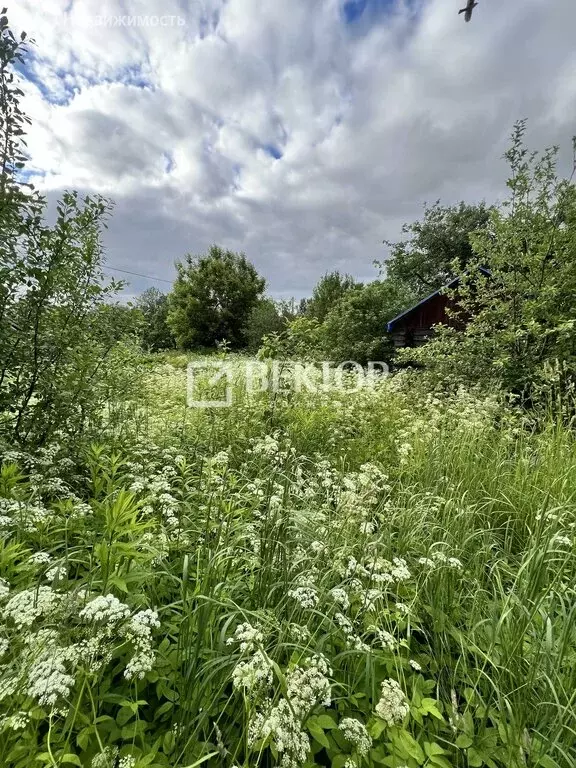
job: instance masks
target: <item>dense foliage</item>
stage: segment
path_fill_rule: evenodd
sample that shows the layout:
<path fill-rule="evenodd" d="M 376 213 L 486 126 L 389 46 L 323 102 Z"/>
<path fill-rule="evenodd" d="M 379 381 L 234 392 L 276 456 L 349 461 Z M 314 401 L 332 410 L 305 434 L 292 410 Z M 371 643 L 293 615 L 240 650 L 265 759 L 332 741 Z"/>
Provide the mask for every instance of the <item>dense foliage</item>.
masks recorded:
<path fill-rule="evenodd" d="M 199 347 L 215 347 L 218 342 L 227 341 L 233 349 L 243 348 L 246 343 L 245 328 L 252 309 L 256 306 L 264 290 L 265 282 L 243 254 L 237 254 L 214 245 L 206 255 L 197 257 L 187 256 L 185 262 L 177 264 L 178 275 L 169 299 L 168 323 L 179 347 L 183 349 L 193 349 Z"/>
<path fill-rule="evenodd" d="M 169 305 L 168 296 L 155 288 L 149 288 L 139 296 L 136 305 L 143 318 L 141 337 L 142 346 L 149 351 L 158 351 L 170 349 L 175 346 L 175 340 L 168 324 L 168 317 Z"/>
<path fill-rule="evenodd" d="M 481 381 L 511 393 L 528 403 L 551 392 L 563 399 L 572 391 L 576 369 L 575 299 L 576 295 L 576 188 L 571 180 L 558 176 L 556 168 L 557 149 L 553 148 L 540 155 L 529 153 L 524 143 L 525 123 L 516 126 L 507 158 L 511 169 L 509 184 L 510 196 L 501 207 L 492 209 L 487 226 L 471 236 L 476 256 L 458 291 L 456 313 L 466 319 L 463 330 L 438 329 L 437 338 L 431 343 L 406 355 L 422 363 L 440 381 L 451 384 Z M 473 266 L 485 266 L 491 274 L 487 277 Z"/>
<path fill-rule="evenodd" d="M 388 277 L 410 291 L 415 299 L 421 299 L 462 274 L 475 259 L 470 238 L 470 234 L 486 227 L 490 213 L 485 203 L 469 204 L 462 202 L 455 206 L 442 206 L 439 201 L 430 206 L 425 206 L 423 220 L 403 225 L 402 232 L 408 238 L 395 243 L 385 241 L 390 248 L 390 256 L 384 264 Z"/>

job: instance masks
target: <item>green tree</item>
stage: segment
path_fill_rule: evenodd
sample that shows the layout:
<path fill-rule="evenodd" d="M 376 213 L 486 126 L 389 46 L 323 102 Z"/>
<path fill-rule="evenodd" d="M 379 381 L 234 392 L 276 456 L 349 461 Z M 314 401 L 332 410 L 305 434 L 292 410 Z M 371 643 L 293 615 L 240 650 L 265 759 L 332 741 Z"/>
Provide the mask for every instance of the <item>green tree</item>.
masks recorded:
<path fill-rule="evenodd" d="M 275 333 L 280 333 L 285 327 L 287 321 L 281 314 L 273 299 L 265 298 L 258 301 L 252 308 L 248 317 L 244 332 L 248 350 L 255 353 L 260 347 L 265 336 Z"/>
<path fill-rule="evenodd" d="M 487 266 L 491 277 L 485 277 L 476 268 L 469 271 L 458 291 L 456 312 L 465 322 L 462 330 L 439 329 L 435 339 L 421 348 L 403 354 L 423 363 L 443 381 L 458 383 L 484 382 L 498 385 L 528 402 L 550 378 L 564 389 L 570 389 L 575 381 L 576 363 L 576 321 L 574 314 L 576 291 L 576 189 L 571 179 L 560 178 L 557 173 L 557 148 L 548 149 L 543 154 L 529 153 L 524 144 L 525 125 L 523 121 L 516 125 L 512 138 L 512 145 L 506 156 L 511 168 L 509 199 L 491 213 L 488 226 L 472 236 L 476 266 Z"/>
<path fill-rule="evenodd" d="M 388 277 L 404 285 L 413 295 L 414 299 L 420 299 L 439 288 L 463 272 L 474 259 L 473 249 L 470 240 L 471 233 L 485 228 L 489 220 L 490 210 L 484 203 L 476 204 L 467 204 L 462 202 L 455 206 L 445 207 L 438 201 L 431 206 L 425 206 L 423 220 L 403 225 L 401 232 L 409 237 L 401 242 L 395 243 L 384 241 L 391 249 L 391 254 L 388 260 L 382 264 Z"/>
<path fill-rule="evenodd" d="M 152 287 L 143 292 L 136 301 L 136 306 L 142 315 L 143 321 L 141 331 L 141 339 L 143 347 L 149 351 L 157 351 L 174 348 L 175 340 L 168 323 L 169 297 L 156 288 Z"/>
<path fill-rule="evenodd" d="M 263 294 L 265 282 L 245 256 L 213 245 L 205 256 L 187 256 L 184 263 L 176 263 L 178 274 L 169 302 L 168 323 L 179 347 L 185 349 L 216 346 L 217 342 L 226 340 L 234 350 L 246 345 L 245 328 L 251 311 Z"/>
<path fill-rule="evenodd" d="M 110 384 L 118 370 L 115 362 L 120 338 L 131 332 L 132 315 L 123 312 L 121 317 L 107 304 L 122 284 L 113 282 L 105 283 L 102 269 L 103 257 L 101 234 L 110 210 L 110 203 L 102 197 L 87 197 L 81 201 L 75 192 L 66 192 L 58 204 L 55 224 L 49 227 L 44 220 L 47 201 L 20 178 L 26 159 L 24 152 L 24 129 L 29 122 L 18 104 L 22 93 L 15 79 L 14 64 L 23 62 L 26 52 L 23 34 L 18 44 L 4 15 L 0 22 L 0 428 L 5 438 L 25 444 L 44 443 L 56 430 L 71 435 L 78 434 L 101 417 L 104 403 L 111 400 Z"/>
<path fill-rule="evenodd" d="M 307 317 L 315 319 L 319 322 L 322 323 L 330 311 L 345 295 L 359 287 L 359 284 L 349 275 L 343 275 L 337 271 L 330 273 L 326 273 L 320 280 L 314 289 L 312 297 L 307 303 L 305 311 Z"/>
<path fill-rule="evenodd" d="M 405 289 L 393 280 L 377 280 L 349 293 L 341 299 L 329 313 L 324 322 L 321 331 L 322 345 L 328 357 L 338 363 L 351 359 L 364 365 L 369 360 L 389 361 L 395 349 L 386 329 L 387 322 L 404 308 L 409 301 L 409 297 Z"/>

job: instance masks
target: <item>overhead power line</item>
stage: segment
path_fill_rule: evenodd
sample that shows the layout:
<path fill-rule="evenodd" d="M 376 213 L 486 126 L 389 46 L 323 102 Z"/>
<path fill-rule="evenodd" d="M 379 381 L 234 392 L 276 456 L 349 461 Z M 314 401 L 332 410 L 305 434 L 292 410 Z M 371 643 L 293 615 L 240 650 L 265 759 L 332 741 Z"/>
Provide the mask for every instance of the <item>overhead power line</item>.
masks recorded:
<path fill-rule="evenodd" d="M 174 280 L 169 280 L 162 278 L 157 277 L 134 272 L 122 269 L 109 266 L 105 266 L 104 269 L 123 273 L 155 281 L 164 282 L 164 283 L 173 284 Z"/>

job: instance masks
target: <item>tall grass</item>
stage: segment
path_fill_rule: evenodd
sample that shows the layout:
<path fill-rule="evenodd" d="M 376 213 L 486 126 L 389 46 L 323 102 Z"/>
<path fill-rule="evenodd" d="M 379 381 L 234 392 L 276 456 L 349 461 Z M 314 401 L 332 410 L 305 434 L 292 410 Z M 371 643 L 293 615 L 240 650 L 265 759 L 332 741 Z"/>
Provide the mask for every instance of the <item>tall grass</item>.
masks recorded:
<path fill-rule="evenodd" d="M 144 406 L 133 407 L 81 455 L 66 456 L 66 445 L 49 447 L 35 456 L 5 455 L 0 484 L 3 543 L 0 553 L 3 601 L 0 752 L 3 765 L 172 766 L 410 766 L 471 766 L 567 768 L 576 763 L 575 700 L 576 667 L 574 530 L 576 505 L 576 447 L 572 431 L 544 416 L 536 428 L 491 398 L 461 392 L 451 397 L 424 396 L 400 378 L 354 394 L 303 393 L 272 401 L 265 394 L 251 399 L 240 387 L 233 407 L 210 412 L 185 408 L 185 371 L 166 362 L 151 371 Z M 114 595 L 123 606 L 121 619 L 109 607 L 96 616 L 90 606 L 104 595 Z M 22 624 L 17 609 L 28 590 L 30 622 Z M 38 696 L 38 678 L 54 698 Z"/>

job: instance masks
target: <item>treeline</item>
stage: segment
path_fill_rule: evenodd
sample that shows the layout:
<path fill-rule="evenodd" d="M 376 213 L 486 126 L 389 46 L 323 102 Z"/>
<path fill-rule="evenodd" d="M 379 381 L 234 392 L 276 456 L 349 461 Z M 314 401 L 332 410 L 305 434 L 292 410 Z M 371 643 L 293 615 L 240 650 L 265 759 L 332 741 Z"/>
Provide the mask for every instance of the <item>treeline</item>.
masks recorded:
<path fill-rule="evenodd" d="M 163 318 L 166 339 L 186 350 L 227 341 L 232 349 L 259 349 L 263 356 L 299 356 L 341 361 L 391 360 L 395 353 L 385 326 L 392 317 L 458 276 L 462 279 L 452 297 L 449 324 L 436 326 L 431 340 L 423 346 L 398 352 L 395 364 L 419 366 L 432 386 L 453 387 L 472 384 L 500 388 L 522 402 L 530 404 L 544 396 L 564 402 L 572 397 L 576 379 L 576 189 L 573 179 L 576 162 L 568 179 L 558 173 L 558 147 L 530 153 L 525 144 L 526 122 L 520 121 L 514 128 L 506 157 L 509 167 L 509 197 L 498 205 L 462 203 L 447 207 L 438 203 L 425 207 L 422 219 L 404 226 L 402 241 L 387 244 L 391 252 L 374 281 L 363 284 L 337 272 L 327 273 L 316 286 L 310 299 L 302 301 L 297 309 L 276 304 L 263 296 L 264 282 L 244 255 L 224 252 L 214 246 L 205 257 L 189 258 L 179 266 L 174 291 L 167 298 L 156 294 L 151 308 L 140 307 L 151 318 Z"/>
<path fill-rule="evenodd" d="M 177 267 L 177 277 L 172 291 L 168 295 L 155 288 L 148 289 L 137 300 L 136 307 L 141 317 L 141 339 L 146 350 L 157 351 L 176 347 L 187 351 L 213 349 L 223 345 L 235 350 L 258 351 L 262 346 L 284 348 L 287 354 L 328 355 L 340 360 L 390 359 L 393 349 L 385 328 L 388 320 L 415 301 L 440 287 L 467 267 L 473 257 L 469 234 L 488 225 L 489 211 L 485 203 L 445 207 L 438 202 L 425 208 L 423 219 L 403 227 L 404 240 L 387 244 L 392 252 L 390 258 L 379 266 L 380 275 L 373 281 L 364 284 L 336 271 L 326 273 L 314 288 L 311 297 L 298 301 L 276 301 L 264 295 L 265 282 L 244 254 L 231 252 L 215 245 L 203 256 L 187 256 Z"/>

